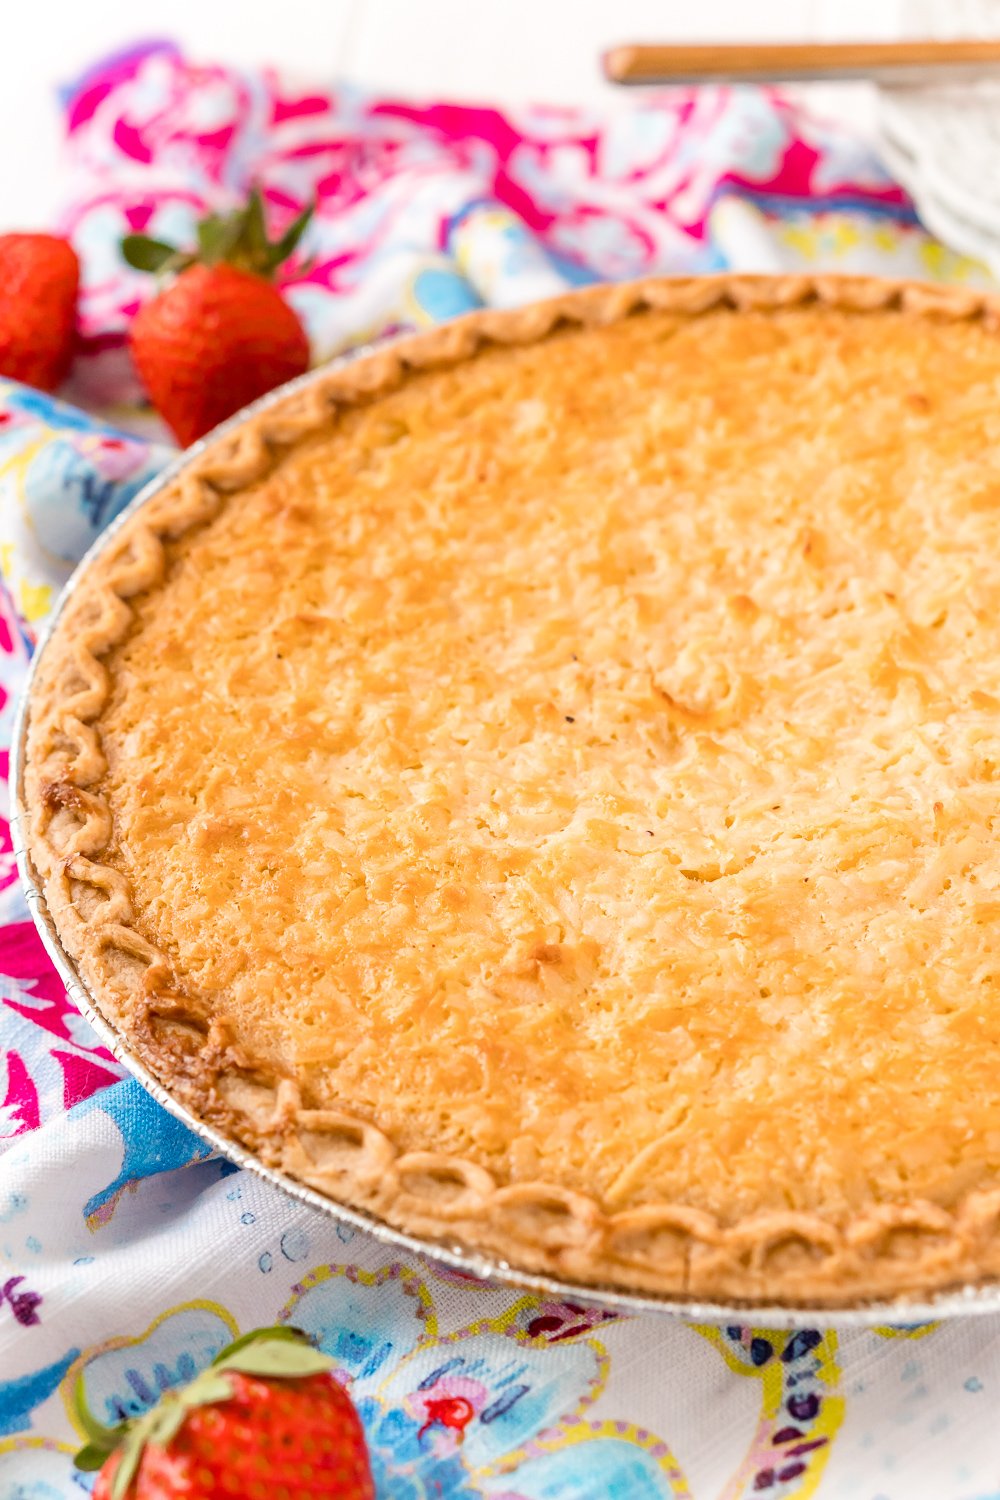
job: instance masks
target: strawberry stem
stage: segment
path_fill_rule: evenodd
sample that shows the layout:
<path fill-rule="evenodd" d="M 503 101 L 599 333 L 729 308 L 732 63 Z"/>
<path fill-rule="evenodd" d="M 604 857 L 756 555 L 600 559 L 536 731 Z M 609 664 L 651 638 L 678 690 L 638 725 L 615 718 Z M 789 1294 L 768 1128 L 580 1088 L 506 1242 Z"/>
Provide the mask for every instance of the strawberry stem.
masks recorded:
<path fill-rule="evenodd" d="M 270 279 L 296 249 L 314 211 L 314 204 L 307 205 L 276 242 L 268 240 L 263 199 L 256 184 L 251 190 L 244 206 L 227 213 L 210 213 L 197 224 L 197 251 L 185 252 L 163 241 L 139 234 L 128 234 L 121 242 L 121 252 L 126 262 L 135 269 L 163 276 L 177 273 L 196 263 L 215 265 L 224 263 Z"/>

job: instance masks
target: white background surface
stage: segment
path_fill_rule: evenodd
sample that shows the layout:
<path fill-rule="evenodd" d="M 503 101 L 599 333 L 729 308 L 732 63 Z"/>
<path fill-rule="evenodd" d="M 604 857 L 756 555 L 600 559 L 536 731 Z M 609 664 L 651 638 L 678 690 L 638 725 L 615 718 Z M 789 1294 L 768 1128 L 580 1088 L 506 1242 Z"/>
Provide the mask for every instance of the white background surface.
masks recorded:
<path fill-rule="evenodd" d="M 497 101 L 603 102 L 613 109 L 625 96 L 600 82 L 598 60 L 602 48 L 626 40 L 697 40 L 890 38 L 899 34 L 899 0 L 168 0 L 0 0 L 4 28 L 0 48 L 0 228 L 46 226 L 56 200 L 59 135 L 54 90 L 100 56 L 140 37 L 165 36 L 177 39 L 195 58 L 249 64 L 270 61 L 308 78 L 346 78 L 399 93 Z M 815 103 L 826 115 L 841 114 L 870 129 L 873 102 L 863 85 L 814 90 Z"/>

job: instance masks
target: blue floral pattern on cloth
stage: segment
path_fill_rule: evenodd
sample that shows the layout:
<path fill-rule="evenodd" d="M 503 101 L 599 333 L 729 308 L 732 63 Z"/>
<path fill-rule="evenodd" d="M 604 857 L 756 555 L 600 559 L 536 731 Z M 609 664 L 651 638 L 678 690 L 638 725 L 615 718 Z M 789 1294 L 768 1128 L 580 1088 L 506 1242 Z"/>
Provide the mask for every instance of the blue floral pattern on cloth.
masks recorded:
<path fill-rule="evenodd" d="M 47 614 L 58 591 L 89 546 L 143 486 L 161 470 L 172 451 L 115 428 L 69 405 L 14 382 L 0 380 L 0 567 L 15 604 L 30 631 Z"/>

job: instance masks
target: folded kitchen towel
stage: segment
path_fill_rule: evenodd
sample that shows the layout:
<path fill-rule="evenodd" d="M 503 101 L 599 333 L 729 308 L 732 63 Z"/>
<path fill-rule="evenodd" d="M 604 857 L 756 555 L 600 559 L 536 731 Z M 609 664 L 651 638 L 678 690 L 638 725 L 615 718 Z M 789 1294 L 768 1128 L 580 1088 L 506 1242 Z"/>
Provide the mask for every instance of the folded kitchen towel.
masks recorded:
<path fill-rule="evenodd" d="M 4 823 L 0 845 L 0 1500 L 81 1496 L 93 1483 L 71 1464 L 82 1437 L 69 1397 L 79 1377 L 91 1412 L 105 1422 L 145 1410 L 159 1391 L 192 1375 L 237 1331 L 283 1319 L 308 1329 L 334 1356 L 365 1423 L 381 1500 L 491 1500 L 806 1497 L 840 1500 L 981 1500 L 1000 1495 L 1000 1442 L 992 1416 L 1000 1388 L 1000 1319 L 853 1330 L 833 1326 L 782 1333 L 739 1320 L 723 1328 L 651 1314 L 627 1317 L 471 1280 L 305 1207 L 213 1154 L 122 1072 L 69 1002 L 27 915 Z M 130 229 L 185 242 L 203 211 L 235 205 L 258 182 L 277 228 L 315 195 L 319 207 L 286 290 L 308 326 L 316 361 L 393 330 L 436 322 L 482 304 L 513 306 L 592 280 L 720 269 L 836 269 L 976 281 L 985 273 L 933 241 L 865 146 L 811 121 L 772 92 L 720 89 L 652 94 L 612 118 L 559 108 L 517 111 L 392 100 L 191 62 L 163 43 L 137 47 L 94 68 L 65 95 L 71 194 L 63 220 L 83 259 L 82 350 L 62 403 L 0 382 L 0 563 L 7 586 L 0 615 L 0 773 L 6 772 L 13 702 L 35 637 L 75 559 L 172 452 L 144 408 L 125 351 L 128 322 L 150 287 L 120 260 L 118 241 Z"/>

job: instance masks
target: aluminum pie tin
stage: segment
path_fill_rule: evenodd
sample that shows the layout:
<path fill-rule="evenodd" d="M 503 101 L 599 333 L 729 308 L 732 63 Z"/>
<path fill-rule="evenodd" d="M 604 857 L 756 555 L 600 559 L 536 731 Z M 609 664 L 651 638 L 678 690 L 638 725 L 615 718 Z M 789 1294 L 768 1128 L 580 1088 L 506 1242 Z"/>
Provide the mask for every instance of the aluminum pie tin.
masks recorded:
<path fill-rule="evenodd" d="M 374 346 L 366 344 L 281 387 L 234 415 L 184 452 L 131 500 L 86 553 L 61 593 L 36 648 L 15 716 L 11 772 L 11 830 L 15 856 L 28 908 L 46 950 L 71 1000 L 115 1058 L 162 1107 L 216 1152 L 274 1186 L 290 1198 L 333 1220 L 361 1230 L 386 1247 L 430 1260 L 476 1279 L 540 1293 L 548 1299 L 586 1304 L 620 1315 L 659 1313 L 692 1322 L 753 1325 L 781 1330 L 826 1325 L 841 1328 L 903 1327 L 961 1317 L 1000 1313 L 1000 1283 L 962 1286 L 917 1300 L 876 1301 L 831 1308 L 752 1303 L 721 1303 L 636 1292 L 529 1272 L 452 1239 L 436 1240 L 406 1233 L 369 1213 L 342 1205 L 282 1172 L 265 1165 L 252 1151 L 196 1116 L 154 1076 L 105 1014 L 61 940 L 28 850 L 25 778 L 27 726 L 38 669 L 55 627 L 79 581 L 112 542 L 125 523 L 173 482 L 192 460 L 254 413 L 261 412 L 334 369 L 362 358 Z"/>

